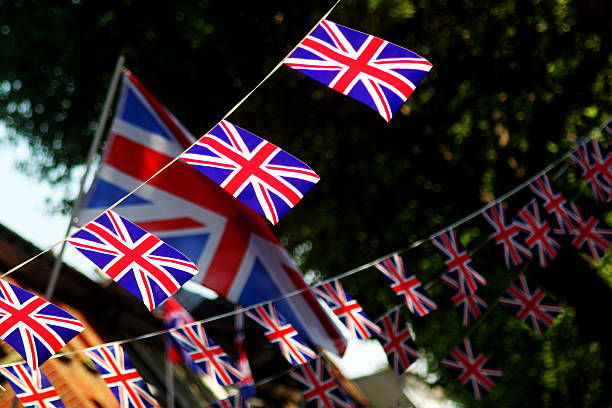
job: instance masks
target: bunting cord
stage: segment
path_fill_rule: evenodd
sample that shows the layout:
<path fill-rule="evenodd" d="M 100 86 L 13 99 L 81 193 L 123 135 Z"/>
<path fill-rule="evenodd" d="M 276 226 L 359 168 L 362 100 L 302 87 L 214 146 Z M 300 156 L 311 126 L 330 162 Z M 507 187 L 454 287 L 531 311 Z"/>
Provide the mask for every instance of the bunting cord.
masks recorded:
<path fill-rule="evenodd" d="M 146 180 L 142 182 L 136 187 L 105 210 L 91 220 L 80 227 L 74 232 L 59 240 L 43 251 L 5 272 L 0 277 L 1 279 L 33 261 L 40 256 L 50 251 L 55 247 L 67 241 L 72 236 L 83 229 L 88 223 L 96 219 L 119 205 L 128 198 L 143 187 L 173 164 L 181 158 L 179 157 L 198 143 L 199 139 L 195 141 L 179 155 L 175 157 L 168 163 L 156 172 Z M 249 92 L 223 116 L 222 120 L 226 119 L 237 109 L 283 65 L 285 60 L 297 49 L 304 39 L 310 35 L 323 20 L 327 18 L 342 0 L 336 0 L 332 6 L 318 21 L 311 29 L 277 65 Z M 217 121 L 202 137 L 211 132 L 218 123 Z"/>

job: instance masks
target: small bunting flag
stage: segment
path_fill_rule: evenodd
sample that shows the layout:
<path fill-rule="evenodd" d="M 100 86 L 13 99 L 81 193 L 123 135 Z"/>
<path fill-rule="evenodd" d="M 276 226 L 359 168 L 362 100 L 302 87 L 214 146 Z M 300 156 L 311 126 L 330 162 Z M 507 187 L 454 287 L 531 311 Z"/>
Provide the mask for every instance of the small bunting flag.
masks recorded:
<path fill-rule="evenodd" d="M 174 248 L 119 215 L 112 210 L 108 210 L 102 215 L 79 230 L 67 240 L 79 251 L 106 274 L 141 300 L 150 311 L 154 309 L 165 300 L 172 295 L 198 272 L 197 267 L 187 258 Z"/>
<path fill-rule="evenodd" d="M 487 209 L 483 214 L 484 217 L 495 230 L 492 236 L 496 244 L 503 245 L 505 264 L 509 270 L 511 266 L 517 266 L 523 263 L 524 260 L 532 257 L 531 251 L 519 243 L 515 239 L 519 234 L 519 229 L 517 225 L 513 223 L 507 225 L 505 219 L 505 211 L 502 202 L 498 202 Z"/>
<path fill-rule="evenodd" d="M 534 198 L 524 207 L 520 210 L 514 222 L 526 235 L 524 242 L 527 247 L 532 251 L 535 247 L 538 253 L 540 266 L 545 269 L 550 261 L 554 260 L 557 256 L 560 245 L 555 239 L 550 236 L 550 227 L 547 221 L 541 219 L 537 202 Z"/>
<path fill-rule="evenodd" d="M 40 297 L 3 280 L 0 280 L 0 338 L 10 344 L 26 361 L 32 369 L 36 369 L 84 329 L 83 324 L 73 316 L 63 310 Z"/>
<path fill-rule="evenodd" d="M 577 146 L 571 155 L 574 166 L 578 166 L 582 171 L 582 177 L 590 185 L 596 199 L 603 202 L 608 201 L 612 198 L 612 149 L 608 146 L 603 147 L 595 140 L 587 141 Z"/>
<path fill-rule="evenodd" d="M 574 236 L 572 243 L 577 249 L 581 249 L 585 244 L 589 250 L 591 257 L 598 263 L 600 259 L 610 247 L 610 241 L 605 237 L 612 236 L 612 230 L 598 227 L 600 220 L 594 216 L 590 216 L 586 221 L 576 204 L 572 203 L 570 215 L 574 221 L 574 225 L 570 232 Z"/>
<path fill-rule="evenodd" d="M 26 364 L 17 364 L 13 365 L 5 366 L 0 367 L 0 371 L 10 384 L 13 389 L 18 400 L 23 408 L 63 408 L 64 405 L 60 399 L 56 390 L 49 380 L 40 369 L 32 369 Z"/>
<path fill-rule="evenodd" d="M 532 182 L 529 186 L 532 191 L 544 202 L 543 205 L 548 214 L 554 214 L 558 226 L 552 231 L 557 234 L 562 234 L 570 232 L 573 227 L 573 223 L 569 215 L 569 211 L 565 208 L 566 200 L 560 193 L 555 193 L 552 187 L 552 185 L 547 175 L 543 174 Z"/>
<path fill-rule="evenodd" d="M 462 307 L 462 322 L 465 327 L 469 327 L 473 321 L 477 320 L 482 314 L 483 310 L 488 307 L 487 303 L 475 292 L 473 293 L 466 291 L 464 286 L 461 286 L 458 282 L 451 279 L 447 279 L 443 281 L 449 286 L 456 290 L 455 294 L 452 298 L 453 305 L 456 307 Z"/>
<path fill-rule="evenodd" d="M 387 355 L 389 363 L 398 376 L 407 370 L 413 362 L 419 358 L 420 354 L 416 349 L 414 342 L 414 337 L 411 329 L 402 318 L 400 308 L 396 308 L 381 317 L 382 332 L 378 335 L 382 341 L 383 348 Z"/>
<path fill-rule="evenodd" d="M 333 377 L 327 365 L 321 356 L 294 369 L 290 374 L 292 378 L 298 381 L 303 389 L 303 394 L 304 398 L 307 402 L 306 406 L 310 408 L 351 408 L 356 406 L 353 400 L 341 387 Z"/>
<path fill-rule="evenodd" d="M 284 61 L 285 64 L 326 85 L 365 104 L 376 111 L 388 122 L 392 116 L 411 95 L 418 84 L 433 66 L 430 62 L 411 51 L 376 37 L 334 23 L 324 19 L 298 46 L 294 52 Z"/>

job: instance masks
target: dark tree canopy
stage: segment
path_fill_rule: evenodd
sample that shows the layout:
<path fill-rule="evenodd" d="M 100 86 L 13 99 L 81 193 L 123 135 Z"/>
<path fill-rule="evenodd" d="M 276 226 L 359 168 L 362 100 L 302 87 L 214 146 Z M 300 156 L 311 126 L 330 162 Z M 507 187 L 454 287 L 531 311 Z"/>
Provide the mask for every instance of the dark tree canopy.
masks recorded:
<path fill-rule="evenodd" d="M 321 276 L 334 276 L 406 246 L 458 220 L 524 181 L 574 146 L 574 141 L 596 129 L 612 112 L 612 3 L 589 0 L 346 0 L 328 17 L 334 22 L 382 37 L 426 57 L 435 66 L 389 124 L 367 107 L 283 66 L 228 119 L 285 149 L 315 169 L 322 180 L 275 228 L 304 270 L 318 271 Z M 333 3 L 321 0 L 248 2 L 212 1 L 156 2 L 140 0 L 108 1 L 71 1 L 0 0 L 0 118 L 12 131 L 9 138 L 26 138 L 34 152 L 25 169 L 34 176 L 60 183 L 68 180 L 71 169 L 84 162 L 117 55 L 125 49 L 128 68 L 197 136 L 207 131 L 287 54 Z M 480 217 L 458 227 L 459 237 L 468 249 L 480 248 L 474 256 L 474 266 L 490 281 L 483 293 L 491 308 L 486 320 L 469 333 L 475 347 L 491 357 L 505 374 L 486 399 L 478 404 L 450 372 L 441 369 L 439 383 L 467 406 L 602 406 L 612 403 L 612 336 L 599 316 L 612 308 L 612 264 L 593 265 L 564 241 L 560 257 L 543 271 L 534 263 L 526 270 L 527 276 L 563 304 L 567 310 L 541 339 L 495 302 L 517 273 L 505 270 L 501 249 L 486 241 L 491 229 Z M 433 282 L 430 292 L 441 309 L 424 319 L 412 318 L 419 345 L 431 353 L 432 369 L 467 333 L 450 301 L 450 292 L 437 282 L 444 270 L 443 257 L 430 243 L 403 254 L 405 262 L 423 282 Z M 347 279 L 346 283 L 371 316 L 378 316 L 398 301 L 377 271 L 371 269 Z M 597 204 L 572 167 L 561 173 L 556 185 L 570 199 L 576 198 L 585 211 L 604 218 L 608 207 Z M 524 191 L 508 201 L 511 215 L 532 197 Z"/>

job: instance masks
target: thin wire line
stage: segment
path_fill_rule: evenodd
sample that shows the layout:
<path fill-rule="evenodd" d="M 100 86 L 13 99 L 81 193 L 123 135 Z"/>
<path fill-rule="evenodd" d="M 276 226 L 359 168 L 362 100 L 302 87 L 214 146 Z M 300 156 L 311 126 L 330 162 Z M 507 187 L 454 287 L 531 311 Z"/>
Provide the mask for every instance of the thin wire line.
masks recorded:
<path fill-rule="evenodd" d="M 328 17 L 335 8 L 342 0 L 337 0 L 334 4 L 300 41 L 296 45 L 255 87 L 223 116 L 222 121 L 226 118 L 245 102 L 249 96 L 253 93 L 281 67 L 286 59 L 295 51 L 306 37 L 310 35 L 323 20 Z M 90 220 L 90 222 L 116 207 L 164 171 L 170 166 L 180 159 L 180 156 L 186 152 L 191 148 L 198 143 L 199 138 L 190 145 L 190 146 L 155 173 L 146 180 L 142 182 L 135 188 L 98 215 Z M 0 276 L 2 278 L 10 274 L 29 263 L 38 257 L 49 251 L 58 245 L 66 241 L 72 236 L 83 229 L 89 223 L 85 223 L 71 234 L 61 239 L 45 250 L 7 271 Z M 211 132 L 219 122 L 202 135 L 204 136 Z"/>

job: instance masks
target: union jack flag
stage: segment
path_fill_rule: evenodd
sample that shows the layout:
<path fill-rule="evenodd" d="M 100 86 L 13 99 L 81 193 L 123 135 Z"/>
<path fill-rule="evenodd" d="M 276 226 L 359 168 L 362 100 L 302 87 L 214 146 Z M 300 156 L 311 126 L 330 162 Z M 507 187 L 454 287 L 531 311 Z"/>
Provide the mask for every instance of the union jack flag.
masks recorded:
<path fill-rule="evenodd" d="M 223 120 L 210 133 L 204 136 L 192 147 L 180 156 L 183 160 L 214 181 L 232 195 L 254 210 L 263 215 L 274 224 L 303 198 L 304 194 L 319 181 L 319 176 L 305 164 L 276 146 L 241 128 Z"/>
<path fill-rule="evenodd" d="M 523 240 L 529 249 L 537 247 L 540 265 L 544 269 L 547 265 L 547 260 L 551 260 L 555 259 L 557 255 L 557 251 L 560 247 L 559 243 L 549 235 L 550 227 L 546 220 L 541 220 L 539 212 L 539 206 L 534 198 L 524 207 L 518 213 L 517 218 L 514 222 L 521 230 L 529 235 Z"/>
<path fill-rule="evenodd" d="M 25 408 L 59 408 L 64 406 L 58 395 L 56 390 L 49 380 L 40 369 L 34 370 L 26 364 L 17 364 L 13 365 L 0 367 L 0 371 L 11 385 L 21 405 Z"/>
<path fill-rule="evenodd" d="M 452 301 L 455 307 L 463 306 L 462 313 L 462 322 L 465 327 L 469 327 L 471 323 L 479 318 L 482 313 L 482 309 L 486 309 L 488 305 L 481 297 L 476 294 L 476 292 L 472 293 L 465 290 L 464 286 L 460 286 L 458 282 L 448 278 L 445 283 L 458 291 L 456 293 L 452 298 Z"/>
<path fill-rule="evenodd" d="M 300 366 L 291 371 L 290 375 L 302 385 L 304 389 L 303 394 L 304 398 L 307 402 L 307 407 L 326 408 L 350 408 L 355 407 L 355 403 L 340 386 L 333 377 L 328 367 L 324 362 L 323 358 L 320 357 Z"/>
<path fill-rule="evenodd" d="M 513 223 L 506 225 L 503 202 L 499 202 L 488 208 L 483 214 L 484 217 L 495 230 L 493 237 L 496 243 L 503 245 L 505 263 L 507 268 L 510 269 L 510 265 L 518 266 L 523 262 L 524 258 L 532 258 L 531 252 L 521 244 L 515 241 L 515 237 L 520 234 L 518 226 Z"/>
<path fill-rule="evenodd" d="M 502 376 L 502 371 L 496 369 L 490 368 L 487 364 L 488 359 L 482 353 L 475 357 L 474 356 L 469 339 L 465 338 L 451 353 L 448 359 L 444 359 L 442 363 L 446 366 L 454 370 L 460 371 L 459 380 L 464 385 L 471 382 L 475 397 L 479 400 L 483 398 L 483 389 L 488 392 L 495 386 L 491 376 Z"/>
<path fill-rule="evenodd" d="M 133 366 L 128 356 L 124 351 L 121 345 L 117 343 L 112 343 L 101 346 L 85 352 L 94 364 L 109 388 L 113 393 L 119 404 L 120 408 L 146 408 L 159 406 L 149 390 L 147 385 Z"/>
<path fill-rule="evenodd" d="M 382 332 L 378 335 L 383 341 L 383 347 L 387 355 L 389 363 L 393 368 L 397 375 L 400 375 L 409 368 L 410 365 L 420 357 L 420 353 L 416 350 L 413 338 L 413 333 L 401 316 L 400 308 L 396 308 L 381 317 Z"/>
<path fill-rule="evenodd" d="M 446 261 L 446 265 L 450 273 L 445 274 L 442 279 L 452 286 L 452 283 L 446 281 L 457 282 L 468 291 L 472 293 L 477 292 L 479 285 L 486 286 L 486 280 L 469 265 L 471 259 L 469 254 L 461 246 L 461 244 L 457 238 L 454 230 L 450 229 L 441 233 L 432 239 L 434 245 L 448 256 L 448 260 Z M 457 279 L 452 278 L 456 272 Z"/>
<path fill-rule="evenodd" d="M 60 308 L 35 295 L 8 282 L 0 280 L 0 338 L 8 343 L 24 358 L 31 368 L 36 369 L 74 337 L 84 329 L 84 325 L 74 317 Z"/>
<path fill-rule="evenodd" d="M 612 149 L 608 146 L 602 148 L 596 140 L 581 143 L 571 154 L 574 166 L 579 166 L 582 171 L 582 176 L 584 180 L 590 184 L 594 195 L 599 201 L 609 201 L 612 197 Z"/>
<path fill-rule="evenodd" d="M 374 334 L 379 333 L 381 329 L 371 321 L 362 309 L 359 303 L 350 296 L 343 288 L 339 280 L 335 280 L 331 282 L 326 282 L 314 288 L 315 293 L 326 302 L 333 312 L 337 316 L 353 335 L 359 339 L 365 339 L 369 338 Z"/>
<path fill-rule="evenodd" d="M 250 408 L 250 404 L 243 398 L 241 394 L 238 394 L 223 400 L 216 401 L 210 404 L 209 407 L 216 408 Z"/>
<path fill-rule="evenodd" d="M 569 232 L 573 229 L 573 224 L 568 211 L 564 206 L 567 201 L 560 193 L 556 194 L 553 190 L 549 179 L 545 173 L 533 181 L 529 186 L 534 193 L 544 201 L 544 208 L 548 214 L 554 214 L 558 225 L 559 226 L 552 231 L 559 234 Z"/>
<path fill-rule="evenodd" d="M 375 267 L 380 270 L 391 284 L 391 288 L 395 291 L 398 296 L 404 295 L 404 299 L 407 306 L 411 312 L 420 316 L 424 316 L 430 312 L 437 309 L 437 305 L 429 298 L 425 290 L 416 276 L 404 268 L 402 258 L 396 253 L 376 264 Z"/>
<path fill-rule="evenodd" d="M 266 303 L 268 304 L 257 306 L 245 313 L 254 320 L 266 330 L 264 334 L 271 343 L 276 343 L 287 361 L 294 365 L 298 365 L 303 364 L 312 359 L 316 358 L 316 353 L 306 345 L 299 336 L 297 331 L 291 324 L 287 323 L 285 319 L 274 307 L 271 303 Z"/>
<path fill-rule="evenodd" d="M 193 277 L 199 271 L 195 265 L 178 251 L 146 231 L 120 216 L 112 210 L 109 210 L 95 220 L 86 225 L 67 240 L 79 251 L 110 277 L 126 289 L 141 299 L 149 310 L 155 309 L 158 305 L 177 291 L 182 285 Z"/>
<path fill-rule="evenodd" d="M 603 255 L 610 247 L 610 242 L 605 236 L 612 236 L 612 231 L 608 229 L 598 228 L 600 220 L 593 216 L 589 216 L 588 220 L 585 220 L 580 210 L 575 203 L 572 203 L 570 216 L 576 222 L 570 233 L 575 236 L 571 243 L 578 249 L 586 244 L 593 259 L 598 262 Z"/>
<path fill-rule="evenodd" d="M 244 313 L 237 313 L 235 316 L 235 327 L 236 333 L 234 341 L 238 357 L 237 362 L 237 367 L 242 375 L 243 379 L 239 382 L 236 385 L 242 398 L 246 400 L 256 395 L 256 391 L 254 381 L 244 345 L 245 339 L 246 337 L 244 327 Z"/>
<path fill-rule="evenodd" d="M 513 307 L 519 308 L 517 315 L 520 319 L 530 324 L 537 334 L 542 335 L 543 331 L 541 325 L 542 324 L 547 327 L 554 321 L 555 317 L 563 311 L 562 307 L 547 300 L 544 292 L 538 288 L 532 292 L 529 288 L 525 276 L 521 273 L 516 281 L 508 288 L 507 293 L 510 297 L 504 297 L 500 298 L 500 303 Z"/>
<path fill-rule="evenodd" d="M 243 379 L 242 373 L 236 368 L 227 355 L 207 334 L 202 323 L 197 323 L 171 331 L 170 333 L 183 349 L 193 360 L 203 372 L 210 376 L 215 378 L 220 385 L 231 385 Z"/>
<path fill-rule="evenodd" d="M 163 304 L 163 318 L 166 329 L 175 329 L 194 322 L 192 317 L 181 305 L 174 297 L 169 297 Z M 167 333 L 166 351 L 168 360 L 172 362 L 184 363 L 186 365 L 196 374 L 202 373 L 199 367 L 175 339 L 172 335 L 171 335 L 171 331 Z"/>
<path fill-rule="evenodd" d="M 365 104 L 378 112 L 386 121 L 390 121 L 391 117 L 410 96 L 418 84 L 432 67 L 430 62 L 411 51 L 388 42 L 382 39 L 339 25 L 324 19 L 298 46 L 294 52 L 284 61 L 285 64 L 326 85 Z"/>

